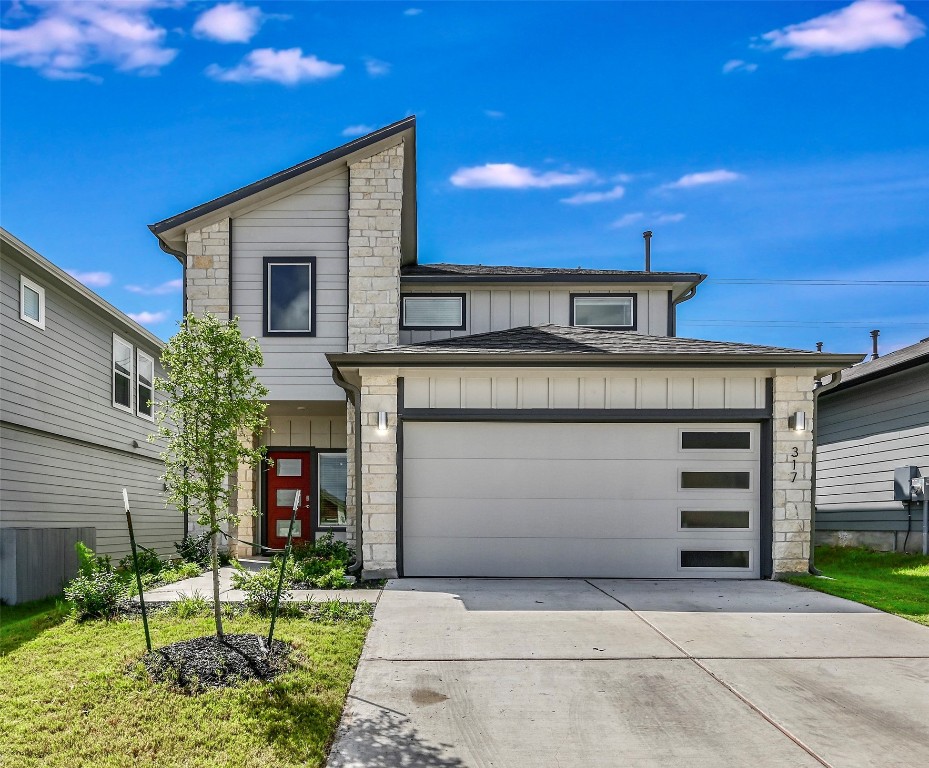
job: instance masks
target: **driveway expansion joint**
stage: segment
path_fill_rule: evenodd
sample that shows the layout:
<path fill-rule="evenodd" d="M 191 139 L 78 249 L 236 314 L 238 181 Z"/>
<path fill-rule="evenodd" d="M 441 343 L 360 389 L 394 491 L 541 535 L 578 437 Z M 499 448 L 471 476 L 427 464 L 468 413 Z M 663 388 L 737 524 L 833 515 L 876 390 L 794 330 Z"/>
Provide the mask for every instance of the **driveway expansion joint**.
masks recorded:
<path fill-rule="evenodd" d="M 805 752 L 825 768 L 835 768 L 832 765 L 783 725 L 718 676 L 685 649 L 638 612 L 625 603 L 588 580 L 584 579 L 587 584 L 616 602 L 632 613 L 669 643 L 682 653 L 701 670 L 737 698 L 745 705 Z"/>

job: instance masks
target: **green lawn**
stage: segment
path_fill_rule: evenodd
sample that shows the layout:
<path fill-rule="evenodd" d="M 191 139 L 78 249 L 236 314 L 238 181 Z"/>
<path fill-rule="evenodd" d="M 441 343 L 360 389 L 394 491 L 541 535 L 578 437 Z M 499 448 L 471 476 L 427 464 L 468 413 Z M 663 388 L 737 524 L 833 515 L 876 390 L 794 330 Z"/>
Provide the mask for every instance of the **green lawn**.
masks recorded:
<path fill-rule="evenodd" d="M 56 767 L 61 766 L 121 766 L 274 768 L 286 766 L 321 766 L 334 733 L 370 621 L 369 617 L 336 623 L 316 622 L 303 618 L 279 618 L 275 636 L 295 644 L 297 667 L 268 684 L 250 683 L 235 689 L 215 690 L 193 696 L 150 681 L 137 662 L 145 649 L 141 620 L 78 623 L 62 617 L 53 600 L 27 606 L 2 608 L 0 619 L 0 749 L 3 765 Z M 162 611 L 149 618 L 155 647 L 213 632 L 212 620 L 207 616 L 182 619 Z M 247 615 L 225 619 L 226 633 L 267 632 L 268 621 Z"/>
<path fill-rule="evenodd" d="M 929 625 L 929 558 L 919 555 L 872 551 L 860 548 L 817 547 L 815 562 L 817 567 L 828 579 L 807 575 L 788 577 L 789 582 L 865 604 L 922 624 Z"/>

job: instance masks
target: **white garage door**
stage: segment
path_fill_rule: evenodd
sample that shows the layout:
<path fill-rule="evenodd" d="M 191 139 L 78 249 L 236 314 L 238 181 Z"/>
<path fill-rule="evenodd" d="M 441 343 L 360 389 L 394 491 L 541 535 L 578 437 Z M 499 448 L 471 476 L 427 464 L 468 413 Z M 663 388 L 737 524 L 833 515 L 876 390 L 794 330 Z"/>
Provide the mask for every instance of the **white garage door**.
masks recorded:
<path fill-rule="evenodd" d="M 758 424 L 593 424 L 587 423 L 413 422 L 403 425 L 403 571 L 406 576 L 717 578 L 757 578 L 759 574 L 759 428 Z"/>

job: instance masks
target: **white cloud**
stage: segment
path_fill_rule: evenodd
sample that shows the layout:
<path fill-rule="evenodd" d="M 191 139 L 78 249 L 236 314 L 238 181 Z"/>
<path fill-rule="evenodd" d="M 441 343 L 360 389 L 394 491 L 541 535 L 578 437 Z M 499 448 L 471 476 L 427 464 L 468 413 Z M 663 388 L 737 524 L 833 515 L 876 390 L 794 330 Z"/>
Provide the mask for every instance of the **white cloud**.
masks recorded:
<path fill-rule="evenodd" d="M 725 75 L 736 71 L 749 72 L 753 72 L 757 70 L 758 66 L 756 63 L 752 63 L 739 59 L 733 59 L 726 62 L 721 70 Z"/>
<path fill-rule="evenodd" d="M 210 65 L 206 71 L 207 75 L 219 81 L 244 83 L 262 81 L 270 81 L 288 85 L 295 85 L 302 82 L 313 81 L 338 76 L 344 69 L 344 65 L 324 61 L 311 54 L 304 56 L 301 48 L 295 48 L 279 50 L 270 48 L 252 50 L 239 64 L 231 68 L 224 68 L 216 64 Z"/>
<path fill-rule="evenodd" d="M 612 223 L 610 228 L 621 228 L 633 225 L 642 222 L 646 222 L 651 225 L 678 223 L 686 218 L 685 213 L 665 213 L 657 212 L 649 214 L 642 212 L 632 212 L 624 215 Z"/>
<path fill-rule="evenodd" d="M 816 55 L 829 56 L 859 52 L 882 47 L 902 48 L 925 34 L 926 26 L 922 20 L 908 13 L 901 3 L 884 0 L 858 0 L 847 7 L 827 13 L 807 21 L 777 29 L 762 35 L 763 45 L 770 49 L 786 49 L 786 59 L 805 58 Z"/>
<path fill-rule="evenodd" d="M 384 61 L 369 57 L 365 59 L 365 68 L 368 75 L 372 77 L 380 77 L 389 74 L 391 68 L 391 64 Z"/>
<path fill-rule="evenodd" d="M 67 269 L 67 273 L 83 284 L 90 287 L 104 287 L 109 286 L 112 282 L 112 276 L 110 273 L 101 271 L 89 271 L 87 272 L 76 270 Z"/>
<path fill-rule="evenodd" d="M 148 295 L 161 295 L 179 292 L 183 287 L 183 279 L 175 279 L 153 286 L 126 285 L 125 289 L 133 293 Z"/>
<path fill-rule="evenodd" d="M 683 176 L 676 181 L 662 185 L 661 189 L 680 189 L 715 184 L 732 182 L 743 178 L 742 174 L 723 169 L 719 169 L 711 171 L 688 174 Z"/>
<path fill-rule="evenodd" d="M 499 110 L 485 109 L 484 112 L 485 116 L 494 119 L 501 119 L 505 117 L 505 113 Z"/>
<path fill-rule="evenodd" d="M 528 168 L 509 163 L 490 163 L 480 166 L 460 168 L 449 179 L 454 186 L 468 188 L 505 188 L 509 189 L 546 188 L 577 185 L 593 181 L 597 177 L 591 171 L 581 170 L 570 172 L 559 172 L 555 171 L 541 172 Z"/>
<path fill-rule="evenodd" d="M 168 319 L 171 313 L 167 310 L 153 312 L 147 311 L 143 311 L 136 313 L 127 313 L 130 318 L 139 323 L 144 325 L 148 325 L 160 323 Z"/>
<path fill-rule="evenodd" d="M 119 71 L 153 76 L 176 57 L 178 50 L 165 47 L 166 29 L 156 24 L 151 15 L 151 10 L 173 4 L 166 0 L 139 0 L 129 3 L 112 0 L 83 0 L 79 2 L 56 2 L 52 0 L 28 0 L 18 6 L 21 12 L 28 15 L 29 22 L 23 26 L 0 29 L 0 59 L 18 66 L 36 69 L 43 76 L 51 79 L 72 80 L 84 79 L 98 81 L 99 77 L 85 71 L 94 65 L 110 65 Z"/>
<path fill-rule="evenodd" d="M 611 228 L 620 228 L 630 226 L 635 224 L 643 219 L 644 219 L 645 214 L 641 212 L 634 212 L 625 214 L 611 224 Z"/>
<path fill-rule="evenodd" d="M 570 197 L 562 199 L 561 202 L 572 205 L 582 205 L 620 199 L 625 195 L 625 187 L 618 185 L 609 190 L 600 192 L 594 192 L 578 193 Z"/>
<path fill-rule="evenodd" d="M 412 17 L 413 16 L 417 16 L 423 13 L 423 10 L 419 8 L 409 8 L 403 11 L 403 15 Z"/>
<path fill-rule="evenodd" d="M 197 19 L 193 27 L 194 36 L 211 40 L 222 43 L 248 43 L 258 31 L 264 19 L 264 15 L 257 6 L 248 7 L 238 2 L 229 2 L 216 5 L 201 14 Z"/>
<path fill-rule="evenodd" d="M 341 132 L 344 137 L 352 137 L 361 136 L 373 132 L 376 127 L 364 124 L 357 124 L 348 126 Z"/>

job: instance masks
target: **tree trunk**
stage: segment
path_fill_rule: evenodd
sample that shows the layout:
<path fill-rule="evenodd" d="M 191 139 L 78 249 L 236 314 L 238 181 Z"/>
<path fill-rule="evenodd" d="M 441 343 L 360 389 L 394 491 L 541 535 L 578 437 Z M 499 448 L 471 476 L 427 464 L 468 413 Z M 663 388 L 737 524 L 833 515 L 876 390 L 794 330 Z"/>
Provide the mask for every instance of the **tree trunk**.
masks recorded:
<path fill-rule="evenodd" d="M 212 566 L 213 576 L 213 590 L 214 612 L 217 635 L 220 639 L 224 635 L 221 610 L 220 597 L 219 572 L 218 547 L 217 541 L 219 533 L 217 528 L 215 511 L 211 511 L 211 524 L 213 532 L 211 539 Z"/>

